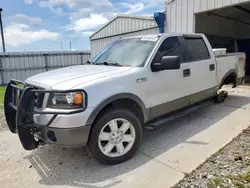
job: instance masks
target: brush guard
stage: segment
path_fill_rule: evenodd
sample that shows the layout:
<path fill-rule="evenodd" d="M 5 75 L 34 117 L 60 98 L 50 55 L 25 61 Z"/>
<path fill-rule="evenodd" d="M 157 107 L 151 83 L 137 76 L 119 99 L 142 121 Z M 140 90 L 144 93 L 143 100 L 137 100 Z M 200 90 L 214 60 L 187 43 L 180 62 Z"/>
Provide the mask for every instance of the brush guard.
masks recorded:
<path fill-rule="evenodd" d="M 32 150 L 38 147 L 41 140 L 36 139 L 34 134 L 39 132 L 39 128 L 44 127 L 48 127 L 55 119 L 60 114 L 64 115 L 68 115 L 82 112 L 87 108 L 87 103 L 81 108 L 75 110 L 61 111 L 43 111 L 36 107 L 35 103 L 37 94 L 56 93 L 80 92 L 84 92 L 87 102 L 87 93 L 83 90 L 69 90 L 65 91 L 53 90 L 47 90 L 35 89 L 34 87 L 30 86 L 25 87 L 25 83 L 24 82 L 12 79 L 8 85 L 6 90 L 4 102 L 4 108 L 6 121 L 11 132 L 13 133 L 17 133 L 24 149 L 28 150 Z M 47 124 L 43 125 L 35 124 L 33 120 L 33 114 L 53 114 L 52 118 L 49 120 Z M 19 87 L 20 84 L 24 85 L 24 87 Z"/>

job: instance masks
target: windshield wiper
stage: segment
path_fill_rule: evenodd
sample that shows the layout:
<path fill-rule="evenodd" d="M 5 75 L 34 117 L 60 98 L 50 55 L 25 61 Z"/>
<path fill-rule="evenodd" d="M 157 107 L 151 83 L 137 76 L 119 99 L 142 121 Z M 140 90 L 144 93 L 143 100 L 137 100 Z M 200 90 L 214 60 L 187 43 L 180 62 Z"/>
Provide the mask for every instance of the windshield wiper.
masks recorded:
<path fill-rule="evenodd" d="M 122 67 L 122 65 L 116 62 L 115 62 L 109 61 L 111 62 L 106 62 L 100 63 L 104 65 L 113 66 Z"/>

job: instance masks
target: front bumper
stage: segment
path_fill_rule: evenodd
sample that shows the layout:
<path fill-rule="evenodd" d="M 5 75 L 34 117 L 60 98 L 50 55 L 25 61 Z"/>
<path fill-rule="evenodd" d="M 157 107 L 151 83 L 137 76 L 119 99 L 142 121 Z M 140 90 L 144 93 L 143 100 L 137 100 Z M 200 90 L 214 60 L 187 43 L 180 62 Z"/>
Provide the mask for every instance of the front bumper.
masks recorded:
<path fill-rule="evenodd" d="M 44 90 L 36 89 L 33 87 L 24 87 L 24 88 L 17 86 L 21 83 L 26 85 L 20 81 L 15 80 L 11 80 L 7 87 L 5 95 L 4 104 L 5 117 L 10 130 L 13 133 L 17 133 L 23 146 L 27 150 L 32 150 L 38 147 L 39 143 L 46 142 L 44 143 L 52 144 L 65 147 L 72 147 L 85 145 L 87 142 L 90 129 L 90 126 L 79 127 L 75 128 L 66 129 L 54 128 L 50 127 L 58 115 L 70 115 L 80 113 L 84 111 L 87 107 L 86 103 L 83 108 L 72 110 L 45 111 L 38 107 L 37 106 L 37 96 L 40 94 L 54 93 L 79 92 L 84 92 L 87 98 L 87 93 L 83 90 L 58 91 L 52 90 Z M 46 124 L 38 124 L 35 122 L 33 117 L 38 114 L 51 115 L 51 117 Z"/>
<path fill-rule="evenodd" d="M 54 145 L 62 147 L 76 147 L 85 146 L 87 143 L 91 126 L 81 126 L 83 127 L 71 128 L 57 128 L 45 127 L 39 128 L 39 131 L 34 135 L 37 139 L 41 140 L 46 143 L 52 145 Z"/>

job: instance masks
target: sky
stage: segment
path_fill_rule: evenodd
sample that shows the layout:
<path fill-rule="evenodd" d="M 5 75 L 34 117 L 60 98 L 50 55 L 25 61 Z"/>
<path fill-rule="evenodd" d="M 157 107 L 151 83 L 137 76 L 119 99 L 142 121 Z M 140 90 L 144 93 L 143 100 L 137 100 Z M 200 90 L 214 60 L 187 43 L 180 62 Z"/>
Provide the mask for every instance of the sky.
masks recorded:
<path fill-rule="evenodd" d="M 53 51 L 70 50 L 70 45 L 72 50 L 90 50 L 90 43 L 89 38 L 91 34 L 119 13 L 143 15 L 153 16 L 154 12 L 164 11 L 164 0 L 0 0 L 0 6 L 3 10 L 2 15 L 6 47 L 6 51 L 12 52 L 35 51 Z M 2 52 L 2 44 L 0 41 L 0 49 Z"/>

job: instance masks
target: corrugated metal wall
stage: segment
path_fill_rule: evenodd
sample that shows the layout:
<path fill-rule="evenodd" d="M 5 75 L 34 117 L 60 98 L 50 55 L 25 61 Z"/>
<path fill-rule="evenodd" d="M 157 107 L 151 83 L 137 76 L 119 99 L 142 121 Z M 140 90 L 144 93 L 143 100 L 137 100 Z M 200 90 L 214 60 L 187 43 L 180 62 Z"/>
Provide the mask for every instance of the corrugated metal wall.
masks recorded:
<path fill-rule="evenodd" d="M 130 17 L 118 17 L 91 37 L 91 40 L 97 39 L 115 35 L 119 35 L 125 33 L 132 32 L 140 30 L 149 29 L 147 28 L 157 27 L 157 25 L 154 19 L 152 18 L 146 18 L 134 17 L 134 19 L 131 15 Z"/>
<path fill-rule="evenodd" d="M 84 64 L 88 60 L 90 59 L 90 52 L 86 51 L 72 51 L 74 52 L 69 51 L 69 52 L 35 52 L 5 53 L 0 53 L 0 85 L 7 84 L 11 78 L 20 80 L 24 80 L 29 77 L 36 74 L 54 69 L 68 66 L 80 64 Z"/>
<path fill-rule="evenodd" d="M 177 0 L 171 1 L 173 0 L 167 0 L 166 2 L 167 20 L 166 26 L 168 32 L 183 32 L 181 33 L 195 32 L 195 13 L 199 13 L 210 10 L 228 6 L 244 2 L 250 2 L 250 0 Z M 227 22 L 224 21 L 227 19 L 223 19 L 223 21 L 216 19 L 217 24 L 214 22 L 210 22 L 210 28 L 216 30 L 216 25 L 218 25 L 224 27 L 224 33 L 226 32 L 230 32 L 232 31 L 226 30 L 227 26 L 227 25 L 231 25 Z M 227 34 L 230 35 L 230 33 Z"/>
<path fill-rule="evenodd" d="M 158 32 L 158 27 L 153 27 L 155 28 L 145 29 L 147 30 L 138 31 L 130 33 L 118 35 L 113 36 L 100 39 L 92 40 L 91 43 L 91 56 L 94 57 L 96 55 L 110 43 L 115 40 L 126 37 L 136 36 L 138 35 L 153 34 L 157 34 Z"/>
<path fill-rule="evenodd" d="M 120 38 L 139 35 L 148 34 L 154 34 L 158 33 L 158 27 L 153 17 L 146 16 L 124 15 L 119 15 L 104 26 L 94 34 L 90 37 L 91 47 L 91 56 L 93 57 L 96 55 L 111 42 Z"/>
<path fill-rule="evenodd" d="M 229 37 L 238 38 L 242 38 L 250 35 L 250 25 L 245 24 L 231 20 L 225 19 L 217 16 L 211 15 L 207 15 L 206 13 L 202 13 L 197 16 L 196 17 L 196 26 L 195 31 L 198 32 L 207 34 L 212 35 L 222 36 Z"/>

